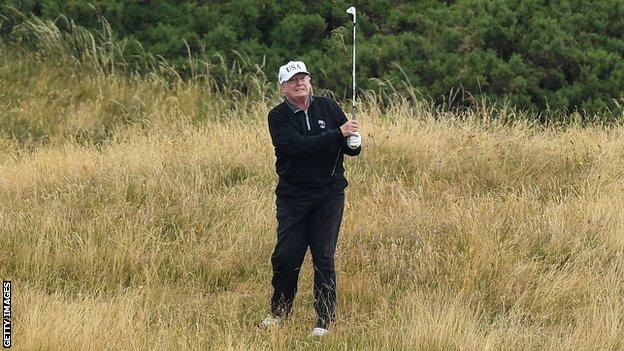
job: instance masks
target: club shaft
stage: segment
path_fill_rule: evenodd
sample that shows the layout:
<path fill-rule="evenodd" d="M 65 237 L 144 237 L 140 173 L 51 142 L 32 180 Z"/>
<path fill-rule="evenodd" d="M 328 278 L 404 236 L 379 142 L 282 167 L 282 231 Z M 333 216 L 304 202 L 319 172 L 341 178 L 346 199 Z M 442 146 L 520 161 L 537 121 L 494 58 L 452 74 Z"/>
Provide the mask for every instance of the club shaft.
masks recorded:
<path fill-rule="evenodd" d="M 352 119 L 355 120 L 356 118 L 356 23 L 355 16 L 354 14 L 353 29 L 353 41 L 352 64 Z"/>

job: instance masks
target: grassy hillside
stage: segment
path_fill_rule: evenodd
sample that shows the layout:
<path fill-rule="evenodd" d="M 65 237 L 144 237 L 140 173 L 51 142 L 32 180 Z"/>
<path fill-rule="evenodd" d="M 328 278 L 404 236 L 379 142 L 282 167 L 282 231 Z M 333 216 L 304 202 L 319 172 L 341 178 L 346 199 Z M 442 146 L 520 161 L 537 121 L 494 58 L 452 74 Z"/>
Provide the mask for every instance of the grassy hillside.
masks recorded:
<path fill-rule="evenodd" d="M 130 78 L 61 56 L 57 58 L 1 46 L 0 65 L 0 277 L 14 281 L 14 346 L 16 350 L 205 350 L 318 350 L 619 350 L 624 348 L 624 232 L 624 180 L 624 128 L 619 126 L 545 127 L 511 121 L 519 115 L 511 110 L 498 111 L 496 121 L 486 107 L 455 116 L 398 97 L 383 108 L 371 94 L 360 107 L 364 146 L 361 157 L 347 161 L 347 205 L 337 254 L 339 318 L 331 335 L 319 341 L 306 336 L 313 325 L 311 261 L 305 261 L 294 317 L 279 329 L 267 332 L 256 327 L 268 311 L 271 269 L 269 260 L 275 238 L 273 153 L 265 117 L 278 98 L 273 90 L 261 90 L 269 97 L 251 99 L 241 93 L 217 94 L 201 78 L 188 81 L 165 80 L 158 73 Z"/>

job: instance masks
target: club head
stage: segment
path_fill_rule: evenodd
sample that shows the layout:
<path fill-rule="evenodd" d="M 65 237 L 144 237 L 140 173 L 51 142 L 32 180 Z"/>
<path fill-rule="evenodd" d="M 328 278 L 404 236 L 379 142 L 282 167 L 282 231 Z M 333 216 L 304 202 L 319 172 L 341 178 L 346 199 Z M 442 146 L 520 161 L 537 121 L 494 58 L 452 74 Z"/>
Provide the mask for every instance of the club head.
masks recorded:
<path fill-rule="evenodd" d="M 345 11 L 348 13 L 352 15 L 353 15 L 353 20 L 355 23 L 356 19 L 356 8 L 352 6 L 352 7 L 349 8 Z"/>

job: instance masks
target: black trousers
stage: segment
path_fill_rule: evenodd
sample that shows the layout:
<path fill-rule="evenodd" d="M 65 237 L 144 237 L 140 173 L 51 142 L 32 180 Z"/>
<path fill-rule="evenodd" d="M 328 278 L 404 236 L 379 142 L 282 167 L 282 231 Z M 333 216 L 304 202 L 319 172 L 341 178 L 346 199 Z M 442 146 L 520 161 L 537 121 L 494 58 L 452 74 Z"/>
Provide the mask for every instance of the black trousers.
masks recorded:
<path fill-rule="evenodd" d="M 290 196 L 278 195 L 276 201 L 278 226 L 277 233 L 277 242 L 272 257 L 273 275 L 272 284 L 274 288 L 274 292 L 271 302 L 271 309 L 274 316 L 284 317 L 290 315 L 297 288 L 299 272 L 308 247 L 311 251 L 314 270 L 314 305 L 317 315 L 317 327 L 327 328 L 333 320 L 335 315 L 336 293 L 336 278 L 334 260 L 335 251 L 344 208 L 344 191 L 340 189 L 326 189 L 326 190 L 299 196 Z"/>

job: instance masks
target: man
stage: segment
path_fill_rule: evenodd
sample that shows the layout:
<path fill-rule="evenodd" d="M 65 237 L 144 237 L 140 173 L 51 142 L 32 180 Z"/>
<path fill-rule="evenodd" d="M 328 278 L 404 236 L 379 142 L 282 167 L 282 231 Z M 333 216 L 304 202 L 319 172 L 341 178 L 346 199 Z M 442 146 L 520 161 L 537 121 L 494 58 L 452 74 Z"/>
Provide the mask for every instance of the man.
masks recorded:
<path fill-rule="evenodd" d="M 269 129 L 276 156 L 276 171 L 279 178 L 276 191 L 277 242 L 271 259 L 273 268 L 272 284 L 274 291 L 271 301 L 271 315 L 261 323 L 268 328 L 290 314 L 297 289 L 299 271 L 308 247 L 311 251 L 314 269 L 314 304 L 317 315 L 317 322 L 312 334 L 319 336 L 326 334 L 335 315 L 336 293 L 336 281 L 334 263 L 334 255 L 344 207 L 344 190 L 348 183 L 344 176 L 343 155 L 356 156 L 361 152 L 361 139 L 356 121 L 349 121 L 336 103 L 328 98 L 313 96 L 310 75 L 302 61 L 291 61 L 279 69 L 278 78 L 284 101 L 270 111 L 268 118 Z"/>

